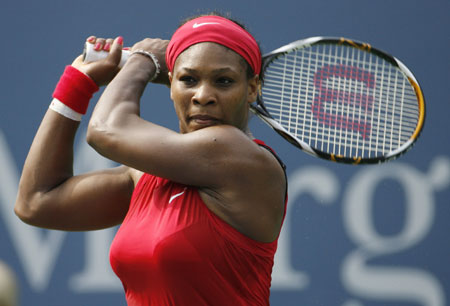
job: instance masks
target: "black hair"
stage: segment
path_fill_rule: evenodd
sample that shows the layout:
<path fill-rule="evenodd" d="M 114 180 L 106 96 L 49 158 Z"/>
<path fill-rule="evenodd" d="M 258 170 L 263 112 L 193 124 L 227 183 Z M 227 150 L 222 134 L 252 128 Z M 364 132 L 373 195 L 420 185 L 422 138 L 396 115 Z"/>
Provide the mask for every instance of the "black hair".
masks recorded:
<path fill-rule="evenodd" d="M 245 25 L 241 22 L 231 17 L 231 16 L 230 12 L 224 13 L 217 11 L 209 11 L 211 12 L 196 14 L 198 15 L 191 16 L 182 20 L 179 26 L 180 27 L 186 23 L 190 21 L 199 17 L 208 16 L 217 16 L 225 18 L 233 22 L 242 28 L 246 31 L 250 33 Z M 250 65 L 245 59 L 241 57 L 246 67 L 246 71 L 247 79 L 252 79 L 255 75 L 255 73 L 253 69 Z M 261 68 L 261 71 L 259 75 L 259 78 L 262 82 L 263 78 L 263 72 Z M 258 41 L 256 41 L 257 45 L 261 52 L 261 47 Z"/>

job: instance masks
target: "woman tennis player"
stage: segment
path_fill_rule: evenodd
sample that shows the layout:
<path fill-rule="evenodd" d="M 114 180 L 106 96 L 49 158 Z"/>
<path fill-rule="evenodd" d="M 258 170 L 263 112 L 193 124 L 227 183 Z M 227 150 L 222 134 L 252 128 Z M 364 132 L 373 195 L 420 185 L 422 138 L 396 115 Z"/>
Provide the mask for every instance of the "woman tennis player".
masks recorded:
<path fill-rule="evenodd" d="M 283 164 L 262 141 L 253 139 L 248 129 L 249 104 L 255 100 L 260 86 L 261 52 L 255 40 L 243 27 L 227 18 L 215 15 L 206 15 L 189 20 L 176 31 L 171 40 L 146 39 L 132 46 L 130 57 L 122 69 L 118 68 L 123 42 L 121 37 L 114 39 L 89 38 L 95 49 L 110 51 L 107 58 L 97 62 L 83 63 L 81 55 L 66 69 L 53 94 L 54 98 L 38 130 L 23 169 L 15 211 L 25 223 L 46 228 L 73 231 L 101 229 L 121 224 L 110 249 L 111 266 L 123 283 L 128 305 L 268 305 L 273 261 L 278 238 L 285 213 L 287 183 Z M 94 92 L 102 85 L 108 85 L 94 110 L 88 126 L 87 142 L 101 154 L 123 166 L 74 176 L 72 171 L 74 138 L 81 119 Z M 149 80 L 170 86 L 170 94 L 179 122 L 179 133 L 140 118 L 140 100 Z M 164 101 L 149 101 L 154 108 Z"/>

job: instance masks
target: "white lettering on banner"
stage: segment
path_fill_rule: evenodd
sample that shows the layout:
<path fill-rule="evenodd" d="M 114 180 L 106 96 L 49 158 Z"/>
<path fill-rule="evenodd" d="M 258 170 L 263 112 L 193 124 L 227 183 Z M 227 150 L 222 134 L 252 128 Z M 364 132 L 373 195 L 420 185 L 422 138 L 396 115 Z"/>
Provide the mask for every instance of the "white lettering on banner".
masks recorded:
<path fill-rule="evenodd" d="M 83 270 L 78 274 L 72 276 L 69 280 L 69 287 L 73 292 L 82 293 L 107 292 L 121 292 L 123 289 L 122 285 L 118 278 L 113 273 L 108 260 L 109 256 L 109 249 L 112 239 L 115 234 L 115 229 L 106 229 L 106 230 L 86 232 L 85 255 L 85 265 Z"/>
<path fill-rule="evenodd" d="M 429 233 L 434 221 L 436 203 L 434 193 L 450 186 L 450 159 L 446 157 L 438 157 L 433 160 L 427 173 L 422 173 L 409 165 L 396 162 L 374 167 L 358 167 L 355 173 L 345 186 L 340 186 L 339 178 L 334 172 L 323 166 L 310 166 L 293 171 L 289 178 L 289 200 L 287 216 L 279 242 L 279 247 L 275 259 L 272 286 L 273 290 L 289 290 L 298 291 L 318 286 L 305 272 L 294 269 L 291 249 L 295 239 L 291 233 L 291 220 L 290 215 L 300 196 L 309 194 L 318 205 L 330 205 L 339 201 L 343 187 L 342 212 L 344 227 L 348 236 L 356 245 L 356 250 L 350 250 L 341 265 L 341 282 L 350 297 L 343 305 L 348 306 L 363 306 L 362 300 L 393 301 L 409 301 L 428 306 L 445 306 L 445 293 L 442 285 L 437 278 L 428 271 L 415 267 L 385 266 L 368 263 L 379 256 L 385 256 L 416 247 Z M 54 267 L 60 256 L 61 248 L 66 236 L 65 232 L 44 230 L 25 225 L 14 215 L 13 206 L 17 191 L 18 173 L 11 153 L 3 135 L 0 130 L 0 220 L 5 226 L 23 270 L 24 275 L 32 291 L 44 292 L 52 278 Z M 109 248 L 115 229 L 85 232 L 85 259 L 83 269 L 68 278 L 69 290 L 78 293 L 122 292 L 122 285 L 111 269 L 108 260 Z M 377 187 L 385 180 L 394 180 L 400 184 L 405 193 L 405 220 L 401 231 L 393 235 L 382 235 L 375 230 L 372 210 L 374 195 Z M 85 143 L 84 138 L 77 147 L 75 163 L 75 174 L 113 166 L 111 162 L 100 156 Z"/>
<path fill-rule="evenodd" d="M 282 232 L 279 239 L 278 246 L 274 261 L 274 266 L 272 276 L 272 289 L 297 290 L 306 288 L 309 283 L 309 276 L 303 272 L 297 271 L 293 268 L 291 258 L 291 236 L 290 215 L 289 211 L 292 211 L 296 199 L 303 194 L 307 193 L 314 197 L 318 203 L 328 205 L 335 201 L 338 195 L 339 189 L 339 182 L 334 173 L 327 169 L 322 167 L 308 167 L 295 171 L 289 178 L 289 191 L 288 196 L 289 202 Z"/>
<path fill-rule="evenodd" d="M 348 254 L 342 265 L 341 276 L 343 285 L 350 293 L 366 299 L 413 302 L 428 306 L 445 306 L 445 295 L 444 290 L 438 279 L 427 271 L 407 267 L 372 265 L 368 264 L 369 260 L 408 249 L 418 244 L 429 232 L 434 220 L 435 206 L 434 193 L 450 185 L 450 161 L 446 158 L 437 158 L 432 163 L 428 174 L 424 174 L 407 165 L 399 163 L 394 163 L 377 167 L 363 168 L 349 181 L 343 201 L 343 223 L 350 238 L 357 244 L 358 248 Z M 406 210 L 404 227 L 398 234 L 390 236 L 382 236 L 377 233 L 374 227 L 372 218 L 373 196 L 378 185 L 385 179 L 393 179 L 400 183 L 405 192 L 405 198 Z"/>
<path fill-rule="evenodd" d="M 15 249 L 23 268 L 25 276 L 32 290 L 39 292 L 45 291 L 51 279 L 54 267 L 60 254 L 62 244 L 66 236 L 66 232 L 44 230 L 27 225 L 20 221 L 14 213 L 13 206 L 16 198 L 19 179 L 17 170 L 14 165 L 16 164 L 10 152 L 3 134 L 0 130 L 0 164 L 2 171 L 0 171 L 0 216 L 8 231 Z M 118 291 L 123 290 L 119 281 L 114 275 L 107 260 L 107 254 L 114 229 L 106 230 L 86 233 L 86 268 L 78 275 L 74 275 L 70 282 L 71 288 L 76 292 L 109 291 Z M 100 156 L 83 141 L 78 146 L 75 163 L 75 172 L 83 172 L 100 168 L 112 167 L 112 163 Z"/>
<path fill-rule="evenodd" d="M 15 167 L 16 164 L 10 152 L 3 133 L 0 130 L 0 163 L 2 171 L 0 171 L 0 205 L 2 221 L 5 224 L 16 252 L 22 265 L 26 277 L 31 287 L 35 291 L 44 291 L 47 287 L 61 248 L 66 233 L 58 231 L 46 231 L 33 227 L 27 225 L 20 221 L 14 213 L 13 206 L 16 198 L 19 179 L 17 170 Z"/>

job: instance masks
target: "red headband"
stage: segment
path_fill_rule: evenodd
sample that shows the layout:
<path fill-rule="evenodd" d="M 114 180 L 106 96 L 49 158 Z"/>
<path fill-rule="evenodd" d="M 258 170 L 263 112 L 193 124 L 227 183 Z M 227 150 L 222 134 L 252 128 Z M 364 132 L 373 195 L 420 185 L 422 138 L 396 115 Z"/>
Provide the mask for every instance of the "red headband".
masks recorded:
<path fill-rule="evenodd" d="M 177 58 L 182 52 L 192 45 L 202 42 L 214 42 L 229 48 L 243 57 L 252 68 L 255 74 L 259 74 L 261 69 L 261 54 L 258 45 L 252 35 L 234 22 L 223 17 L 217 16 L 203 16 L 189 21 L 180 27 L 173 35 L 167 48 L 166 55 L 166 63 L 169 71 L 173 71 L 174 65 Z"/>

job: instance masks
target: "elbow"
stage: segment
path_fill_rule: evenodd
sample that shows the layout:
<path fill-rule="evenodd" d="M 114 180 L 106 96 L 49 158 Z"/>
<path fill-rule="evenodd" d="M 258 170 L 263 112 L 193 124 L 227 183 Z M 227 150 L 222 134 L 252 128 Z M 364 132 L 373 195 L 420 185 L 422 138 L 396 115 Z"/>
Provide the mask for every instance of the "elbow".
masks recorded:
<path fill-rule="evenodd" d="M 22 221 L 27 224 L 36 226 L 40 226 L 42 222 L 42 218 L 45 217 L 46 211 L 45 211 L 48 206 L 48 197 L 46 191 L 39 185 L 34 181 L 38 180 L 39 182 L 39 178 L 32 178 L 32 175 L 26 173 L 21 179 L 19 183 L 17 195 L 16 200 L 14 206 L 14 212 L 17 217 Z"/>
<path fill-rule="evenodd" d="M 91 120 L 88 125 L 88 126 L 86 134 L 86 140 L 89 145 L 95 148 L 100 142 L 102 138 L 102 134 L 104 134 L 106 130 L 107 129 L 103 126 L 105 125 L 95 121 Z"/>
<path fill-rule="evenodd" d="M 36 206 L 35 204 L 34 206 L 31 200 L 22 199 L 20 195 L 16 201 L 14 208 L 14 212 L 19 219 L 25 223 L 31 225 L 38 225 L 39 214 L 39 210 Z"/>
<path fill-rule="evenodd" d="M 30 215 L 24 207 L 16 202 L 16 204 L 14 207 L 14 212 L 17 217 L 22 221 L 25 223 L 30 224 L 30 223 L 32 219 Z"/>
<path fill-rule="evenodd" d="M 29 225 L 44 228 L 52 228 L 51 226 L 55 220 L 55 203 L 48 202 L 45 195 L 41 193 L 37 193 L 27 198 L 22 198 L 19 196 L 15 204 L 14 208 L 14 212 L 19 219 L 23 222 Z"/>
<path fill-rule="evenodd" d="M 89 145 L 100 154 L 105 157 L 110 158 L 110 154 L 115 146 L 114 144 L 117 143 L 117 135 L 112 132 L 113 128 L 102 122 L 96 121 L 91 120 L 88 126 L 86 136 L 86 140 Z"/>
<path fill-rule="evenodd" d="M 108 136 L 106 124 L 96 121 L 93 122 L 92 119 L 89 123 L 87 130 L 86 136 L 86 140 L 88 144 L 98 152 L 100 153 L 105 146 L 108 141 Z"/>

